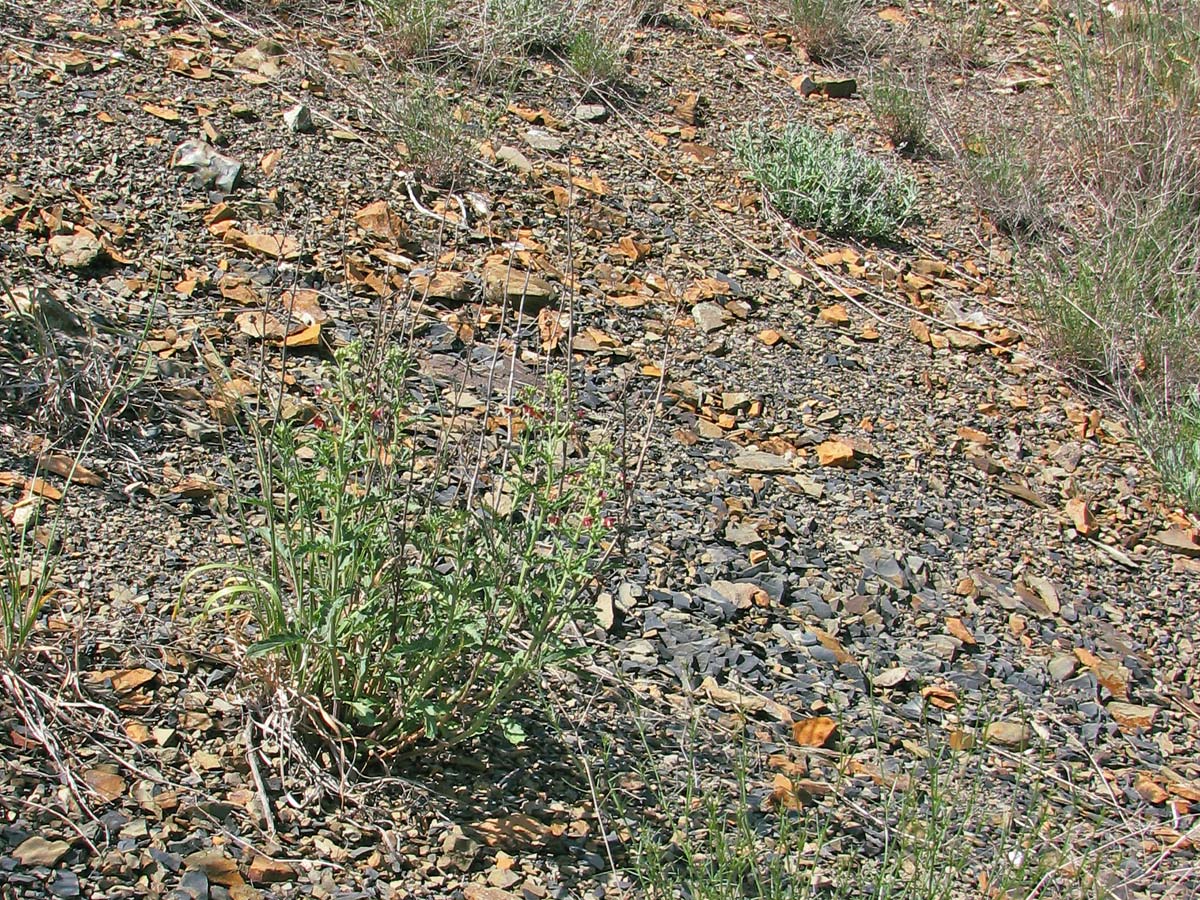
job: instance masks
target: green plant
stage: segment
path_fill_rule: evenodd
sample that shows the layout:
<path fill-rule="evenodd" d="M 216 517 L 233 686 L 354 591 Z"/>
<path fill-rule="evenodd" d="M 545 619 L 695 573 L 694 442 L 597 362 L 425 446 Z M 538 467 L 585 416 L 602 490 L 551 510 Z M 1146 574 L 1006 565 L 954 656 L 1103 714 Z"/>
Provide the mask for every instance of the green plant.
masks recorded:
<path fill-rule="evenodd" d="M 941 0 L 935 5 L 941 22 L 936 37 L 936 45 L 951 63 L 966 68 L 982 68 L 988 64 L 987 40 L 990 24 L 995 8 L 988 0 Z"/>
<path fill-rule="evenodd" d="M 477 18 L 482 29 L 485 47 L 494 55 L 520 55 L 534 51 L 557 50 L 567 46 L 582 10 L 578 7 L 580 0 L 477 0 L 479 7 Z"/>
<path fill-rule="evenodd" d="M 967 138 L 957 153 L 967 193 L 979 209 L 1001 232 L 1016 236 L 1032 236 L 1045 232 L 1052 222 L 1050 203 L 1051 187 L 1044 167 L 1040 165 L 1023 137 L 1006 128 L 989 125 Z"/>
<path fill-rule="evenodd" d="M 857 148 L 845 133 L 828 133 L 804 125 L 790 124 L 780 129 L 746 127 L 734 140 L 735 151 L 752 178 L 761 185 L 769 202 L 789 219 L 802 226 L 819 228 L 832 234 L 876 238 L 891 238 L 915 214 L 917 191 L 912 179 Z"/>
<path fill-rule="evenodd" d="M 1063 74 L 1061 97 L 1067 114 L 1058 152 L 1069 160 L 1060 188 L 1071 213 L 1060 247 L 1048 247 L 1028 259 L 1027 295 L 1049 344 L 1093 385 L 1113 394 L 1126 409 L 1140 439 L 1156 461 L 1169 488 L 1191 507 L 1200 509 L 1195 396 L 1200 387 L 1200 163 L 1200 80 L 1192 61 L 1200 51 L 1196 4 L 1139 0 L 1124 7 L 1120 16 L 1104 16 L 1090 29 L 1063 27 L 1058 38 Z M 1091 9 L 1080 8 L 1074 17 L 1081 22 Z"/>
<path fill-rule="evenodd" d="M 11 526 L 6 522 L 0 522 L 0 615 L 0 660 L 11 666 L 25 647 L 36 626 L 44 606 L 56 591 L 51 582 L 56 556 L 49 550 L 42 547 L 35 536 L 36 517 L 28 517 Z M 47 544 L 53 543 L 47 532 L 43 537 Z"/>
<path fill-rule="evenodd" d="M 1197 247 L 1200 231 L 1188 203 L 1178 198 L 1152 209 L 1143 203 L 1120 210 L 1122 220 L 1113 222 L 1090 241 L 1078 243 L 1072 251 L 1045 254 L 1040 271 L 1042 278 L 1032 284 L 1029 291 L 1051 339 L 1067 359 L 1089 375 L 1118 385 L 1141 382 L 1157 393 L 1166 385 L 1186 384 L 1195 379 L 1200 359 L 1200 257 Z"/>
<path fill-rule="evenodd" d="M 957 752 L 935 736 L 899 769 L 866 762 L 876 754 L 870 751 L 839 762 L 831 784 L 818 779 L 806 783 L 764 772 L 752 747 L 744 744 L 731 758 L 701 760 L 694 723 L 677 751 L 664 756 L 641 731 L 642 750 L 631 771 L 614 775 L 613 753 L 599 770 L 609 773 L 615 828 L 626 837 L 628 874 L 647 897 L 728 900 L 755 897 L 764 900 L 850 900 L 952 900 L 982 888 L 986 895 L 1001 897 L 1049 896 L 1093 898 L 1096 876 L 1110 861 L 1104 854 L 1077 855 L 1072 844 L 1082 823 L 1070 818 L 1071 806 L 1050 801 L 1042 787 L 1047 760 L 1024 757 L 997 781 L 986 742 Z M 1136 842 L 1137 830 L 1132 827 L 1126 841 Z M 708 743 L 721 747 L 728 738 Z"/>
<path fill-rule="evenodd" d="M 408 155 L 423 180 L 435 186 L 446 186 L 457 183 L 468 174 L 474 154 L 466 130 L 454 107 L 442 94 L 433 80 L 427 78 L 419 81 L 399 103 L 396 118 L 399 134 L 408 151 Z"/>
<path fill-rule="evenodd" d="M 449 17 L 449 0 L 373 0 L 372 5 L 384 25 L 396 32 L 406 52 L 412 54 L 422 54 L 434 45 L 446 24 Z"/>
<path fill-rule="evenodd" d="M 142 372 L 134 374 L 122 360 L 123 354 L 92 334 L 59 292 L 32 283 L 15 287 L 0 276 L 0 295 L 4 308 L 0 315 L 0 398 L 11 415 L 22 415 L 28 427 L 54 440 L 87 442 L 98 432 L 106 434 L 115 414 L 127 408 L 146 376 L 150 361 L 142 360 Z M 142 333 L 125 335 L 133 346 L 147 336 L 153 317 L 148 315 Z"/>
<path fill-rule="evenodd" d="M 1155 450 L 1155 458 L 1167 487 L 1193 510 L 1200 510 L 1200 388 L 1193 387 L 1191 395 L 1175 402 L 1171 405 L 1162 424 L 1151 421 L 1147 443 Z"/>
<path fill-rule="evenodd" d="M 55 430 L 60 434 L 79 436 L 79 448 L 65 473 L 66 486 L 47 525 L 41 512 L 49 504 L 27 485 L 24 497 L 12 506 L 5 504 L 0 524 L 0 662 L 14 667 L 33 632 L 46 603 L 57 593 L 52 582 L 59 556 L 60 525 L 80 456 L 105 427 L 112 409 L 126 400 L 146 372 L 134 378 L 94 341 L 83 346 L 83 363 L 60 350 L 60 334 L 78 338 L 81 327 L 76 315 L 47 289 L 12 287 L 0 277 L 0 294 L 7 300 L 8 309 L 0 318 L 0 372 L 6 376 L 4 398 L 11 413 L 23 414 L 27 425 Z M 148 316 L 144 339 L 152 317 Z"/>
<path fill-rule="evenodd" d="M 453 501 L 445 496 L 451 450 L 429 450 L 408 407 L 407 360 L 394 349 L 364 361 L 358 344 L 339 350 L 315 418 L 303 429 L 281 422 L 256 441 L 261 495 L 237 498 L 248 553 L 244 559 L 201 566 L 189 575 L 186 586 L 203 576 L 225 576 L 205 602 L 206 612 L 248 611 L 252 625 L 246 653 L 251 674 L 274 695 L 300 700 L 311 731 L 336 740 L 354 739 L 381 756 L 410 747 L 423 738 L 447 746 L 487 730 L 526 678 L 575 655 L 565 636 L 572 622 L 591 608 L 585 594 L 601 556 L 606 455 L 581 450 L 566 412 L 562 380 L 551 380 L 546 392 L 512 413 L 512 441 L 481 475 L 477 491 L 463 485 Z M 519 738 L 517 726 L 501 722 L 507 735 Z"/>
<path fill-rule="evenodd" d="M 735 774 L 733 804 L 718 790 L 704 787 L 694 771 L 687 771 L 683 784 L 670 788 L 677 792 L 665 806 L 664 829 L 646 825 L 637 829 L 631 851 L 634 879 L 652 897 L 686 896 L 704 900 L 739 900 L 748 896 L 772 900 L 807 897 L 817 893 L 797 869 L 806 846 L 822 844 L 828 832 L 813 816 L 776 815 L 753 810 L 746 781 L 746 768 L 740 767 Z"/>
<path fill-rule="evenodd" d="M 864 7 L 862 0 L 789 0 L 789 9 L 800 43 L 812 59 L 823 62 L 834 61 L 857 43 L 857 21 Z"/>
<path fill-rule="evenodd" d="M 623 71 L 620 48 L 607 39 L 598 26 L 589 24 L 580 28 L 571 38 L 567 50 L 567 57 L 573 71 L 591 85 L 615 81 Z"/>
<path fill-rule="evenodd" d="M 928 148 L 930 140 L 930 110 L 927 96 L 923 88 L 913 85 L 905 75 L 895 72 L 880 72 L 870 83 L 866 96 L 870 108 L 881 128 L 895 147 L 902 152 L 914 154 Z"/>
<path fill-rule="evenodd" d="M 469 58 L 478 74 L 487 80 L 516 78 L 525 68 L 524 58 L 543 54 L 564 60 L 592 86 L 616 80 L 623 72 L 623 55 L 629 31 L 638 24 L 661 13 L 661 0 L 495 0 L 463 0 L 460 18 L 460 48 Z"/>
<path fill-rule="evenodd" d="M 1094 383 L 1105 385 L 1125 404 L 1142 441 L 1157 462 L 1169 487 L 1189 506 L 1200 510 L 1200 434 L 1197 395 L 1200 385 L 1200 230 L 1186 196 L 1175 196 L 1160 204 L 1128 196 L 1112 222 L 1066 252 L 1047 252 L 1034 259 L 1026 293 L 1040 321 L 1045 338 L 1058 354 Z"/>

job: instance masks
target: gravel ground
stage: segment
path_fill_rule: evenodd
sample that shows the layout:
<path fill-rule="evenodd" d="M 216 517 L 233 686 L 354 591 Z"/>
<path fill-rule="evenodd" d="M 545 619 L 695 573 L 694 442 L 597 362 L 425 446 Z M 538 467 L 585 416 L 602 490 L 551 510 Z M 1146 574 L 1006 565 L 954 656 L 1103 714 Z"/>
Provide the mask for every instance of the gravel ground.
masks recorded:
<path fill-rule="evenodd" d="M 738 172 L 729 137 L 745 123 L 785 118 L 840 125 L 883 153 L 863 101 L 803 97 L 791 81 L 813 69 L 771 17 L 693 5 L 637 27 L 622 91 L 588 95 L 552 61 L 534 61 L 520 78 L 455 94 L 473 161 L 458 192 L 411 185 L 397 117 L 413 80 L 389 67 L 389 43 L 350 7 L 274 9 L 67 1 L 45 8 L 5 3 L 0 74 L 0 277 L 9 301 L 42 309 L 54 340 L 55 366 L 17 365 L 32 337 L 6 318 L 0 471 L 17 473 L 4 502 L 11 519 L 39 451 L 87 445 L 82 462 L 99 476 L 62 500 L 61 594 L 38 633 L 26 677 L 68 716 L 58 749 L 72 757 L 93 816 L 83 814 L 11 702 L 4 708 L 0 890 L 13 897 L 599 897 L 638 893 L 627 836 L 605 798 L 648 770 L 682 768 L 734 798 L 733 764 L 749 752 L 754 804 L 779 803 L 782 776 L 801 806 L 829 815 L 844 857 L 872 859 L 898 779 L 928 780 L 940 748 L 988 740 L 972 779 L 992 822 L 1038 805 L 1068 847 L 1104 849 L 1108 897 L 1200 895 L 1192 845 L 1199 801 L 1196 522 L 1171 505 L 1119 415 L 1070 387 L 1042 354 L 1015 301 L 1009 245 L 980 226 L 939 162 L 899 160 L 922 184 L 922 221 L 893 246 L 852 247 L 778 222 Z M 246 478 L 246 451 L 230 428 L 215 372 L 255 380 L 279 368 L 280 347 L 260 336 L 292 334 L 285 405 L 302 422 L 323 354 L 396 313 L 423 366 L 413 390 L 434 410 L 456 380 L 484 395 L 494 339 L 518 357 L 514 380 L 535 381 L 547 357 L 537 321 L 501 322 L 486 270 L 512 254 L 573 304 L 573 375 L 584 423 L 642 454 L 617 531 L 621 551 L 583 636 L 596 652 L 581 673 L 554 675 L 521 711 L 529 738 L 517 748 L 484 740 L 381 774 L 338 806 L 305 771 L 258 772 L 247 763 L 248 707 L 232 630 L 176 613 L 184 574 L 228 554 L 228 494 Z M 114 381 L 126 388 L 92 436 L 81 425 Z M 662 794 L 628 789 L 649 821 L 664 815 Z M 256 778 L 264 778 L 273 813 L 264 817 Z M 55 683 L 64 657 L 76 678 Z M 810 735 L 828 717 L 837 735 Z M 319 343 L 296 335 L 320 324 Z"/>

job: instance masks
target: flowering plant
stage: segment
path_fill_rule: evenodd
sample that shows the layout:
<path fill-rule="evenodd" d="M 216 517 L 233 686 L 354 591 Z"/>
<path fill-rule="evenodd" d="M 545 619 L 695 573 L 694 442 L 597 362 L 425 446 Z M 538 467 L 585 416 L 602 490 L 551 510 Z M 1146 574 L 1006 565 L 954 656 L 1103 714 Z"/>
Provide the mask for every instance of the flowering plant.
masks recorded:
<path fill-rule="evenodd" d="M 589 591 L 605 554 L 602 538 L 614 522 L 605 512 L 609 449 L 579 440 L 579 426 L 567 417 L 565 382 L 555 378 L 525 399 L 531 413 L 478 466 L 465 467 L 464 447 L 433 438 L 409 409 L 408 360 L 394 350 L 367 366 L 359 345 L 341 350 L 318 397 L 319 411 L 304 428 L 281 422 L 259 444 L 260 496 L 239 497 L 249 545 L 256 553 L 238 562 L 208 564 L 190 575 L 219 571 L 227 579 L 209 595 L 209 608 L 250 612 L 245 655 L 256 679 L 291 707 L 314 710 L 311 725 L 386 755 L 428 740 L 451 745 L 500 722 L 509 737 L 520 739 L 520 730 L 500 714 L 525 679 L 578 653 L 567 637 L 571 624 L 595 608 Z"/>

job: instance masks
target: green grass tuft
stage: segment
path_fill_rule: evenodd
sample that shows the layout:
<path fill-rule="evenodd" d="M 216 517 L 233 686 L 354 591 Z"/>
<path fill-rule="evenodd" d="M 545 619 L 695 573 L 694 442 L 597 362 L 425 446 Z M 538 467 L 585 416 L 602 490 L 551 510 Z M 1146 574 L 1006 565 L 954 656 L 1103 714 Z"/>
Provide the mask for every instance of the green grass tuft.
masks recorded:
<path fill-rule="evenodd" d="M 606 38 L 600 29 L 594 25 L 585 25 L 572 36 L 567 49 L 567 56 L 571 66 L 578 75 L 591 85 L 611 83 L 619 78 L 623 71 L 620 48 Z"/>
<path fill-rule="evenodd" d="M 930 143 L 930 106 L 925 92 L 921 87 L 911 84 L 903 73 L 893 72 L 880 72 L 871 82 L 866 95 L 867 101 L 877 122 L 897 150 L 912 155 L 929 148 Z"/>
<path fill-rule="evenodd" d="M 1200 510 L 1200 388 L 1193 388 L 1191 396 L 1176 402 L 1159 422 L 1153 423 L 1149 429 L 1148 443 L 1155 448 L 1154 456 L 1167 488 L 1192 510 Z"/>
<path fill-rule="evenodd" d="M 1055 782 L 1045 779 L 1047 757 L 1032 750 L 1014 762 L 1016 770 L 998 777 L 991 747 L 981 739 L 954 751 L 936 734 L 899 768 L 880 765 L 869 748 L 826 768 L 810 765 L 811 782 L 795 781 L 765 769 L 751 742 L 731 750 L 702 746 L 696 723 L 667 756 L 653 749 L 642 731 L 643 752 L 620 760 L 634 771 L 615 771 L 612 757 L 597 768 L 610 775 L 607 796 L 616 813 L 617 830 L 625 836 L 625 870 L 642 897 L 706 900 L 853 900 L 953 900 L 980 892 L 995 897 L 1053 896 L 1092 900 L 1104 895 L 1097 881 L 1126 848 L 1113 852 L 1087 850 L 1091 827 L 1072 815 L 1065 797 L 1048 795 Z M 1137 834 L 1130 829 L 1121 839 L 1134 843 Z M 827 782 L 811 769 L 824 768 Z"/>
<path fill-rule="evenodd" d="M 1070 177 L 1064 189 L 1073 213 L 1062 247 L 1046 249 L 1029 259 L 1033 273 L 1029 297 L 1049 343 L 1089 379 L 1106 387 L 1127 409 L 1140 439 L 1157 463 L 1168 488 L 1193 509 L 1200 510 L 1200 412 L 1200 186 L 1200 77 L 1193 62 L 1200 53 L 1200 21 L 1196 17 L 1196 4 L 1135 0 L 1118 16 L 1104 18 L 1088 33 L 1064 25 L 1058 44 L 1065 74 L 1061 90 L 1068 117 L 1055 153 L 1066 159 Z"/>
<path fill-rule="evenodd" d="M 821 62 L 835 61 L 858 43 L 857 25 L 864 6 L 863 0 L 789 0 L 789 8 L 799 41 L 811 58 Z"/>
<path fill-rule="evenodd" d="M 429 50 L 436 42 L 450 18 L 450 0 L 372 0 L 371 4 L 383 25 L 393 31 L 400 41 L 405 52 L 412 55 L 419 55 Z"/>
<path fill-rule="evenodd" d="M 1013 236 L 1030 236 L 1042 234 L 1050 227 L 1053 219 L 1050 205 L 1051 189 L 1044 172 L 1023 142 L 1023 137 L 1003 126 L 988 123 L 983 129 L 967 137 L 959 158 L 966 191 L 978 208 L 998 230 Z"/>
<path fill-rule="evenodd" d="M 443 186 L 459 183 L 467 174 L 475 155 L 465 128 L 454 107 L 439 91 L 433 78 L 422 79 L 401 101 L 396 111 L 396 121 L 400 137 L 407 147 L 409 158 L 424 181 L 435 186 Z"/>

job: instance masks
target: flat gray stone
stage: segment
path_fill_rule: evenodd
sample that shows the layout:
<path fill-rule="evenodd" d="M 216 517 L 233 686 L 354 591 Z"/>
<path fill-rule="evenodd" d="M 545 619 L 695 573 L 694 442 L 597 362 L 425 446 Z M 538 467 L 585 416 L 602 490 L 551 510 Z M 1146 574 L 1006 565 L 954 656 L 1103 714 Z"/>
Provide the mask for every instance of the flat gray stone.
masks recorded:
<path fill-rule="evenodd" d="M 67 853 L 70 845 L 65 841 L 58 840 L 50 841 L 38 836 L 33 836 L 26 839 L 11 853 L 22 865 L 27 867 L 42 866 L 53 867 Z"/>
<path fill-rule="evenodd" d="M 526 143 L 533 149 L 546 152 L 555 153 L 561 150 L 564 145 L 563 140 L 542 129 L 532 128 L 527 130 L 524 136 Z"/>
<path fill-rule="evenodd" d="M 791 461 L 782 456 L 764 451 L 747 450 L 741 453 L 732 460 L 732 465 L 742 471 L 760 473 L 791 472 L 793 468 Z"/>
<path fill-rule="evenodd" d="M 706 301 L 696 304 L 692 309 L 692 316 L 699 328 L 705 333 L 711 333 L 726 327 L 731 318 L 730 314 L 722 307 L 715 303 Z"/>
<path fill-rule="evenodd" d="M 56 235 L 50 239 L 49 248 L 60 264 L 71 269 L 86 269 L 98 261 L 103 253 L 103 248 L 97 238 L 86 232 L 72 235 Z"/>
<path fill-rule="evenodd" d="M 754 605 L 755 597 L 761 592 L 761 588 L 756 584 L 749 582 L 740 582 L 736 583 L 718 579 L 712 582 L 711 587 L 718 595 L 737 609 L 747 609 Z"/>
<path fill-rule="evenodd" d="M 284 122 L 291 131 L 299 133 L 306 133 L 314 130 L 314 124 L 311 111 L 305 104 L 297 104 L 284 111 L 283 116 Z"/>
<path fill-rule="evenodd" d="M 1076 670 L 1077 666 L 1077 660 L 1073 654 L 1062 654 L 1057 656 L 1050 662 L 1048 667 L 1049 673 L 1052 679 L 1057 682 L 1062 682 L 1067 680 L 1072 677 Z"/>
<path fill-rule="evenodd" d="M 658 655 L 654 645 L 648 639 L 635 639 L 627 642 L 622 645 L 622 649 L 628 654 L 633 657 L 639 657 L 643 659 L 654 659 Z"/>
<path fill-rule="evenodd" d="M 66 869 L 57 872 L 48 885 L 48 890 L 53 896 L 67 900 L 79 897 L 81 893 L 81 885 L 79 877 L 72 871 Z"/>
<path fill-rule="evenodd" d="M 934 656 L 948 662 L 952 661 L 962 647 L 961 641 L 949 635 L 942 635 L 938 634 L 930 637 L 928 643 L 928 652 Z"/>
<path fill-rule="evenodd" d="M 726 540 L 739 547 L 762 546 L 763 540 L 755 528 L 739 523 L 730 522 L 726 525 L 724 536 Z"/>
<path fill-rule="evenodd" d="M 797 487 L 807 496 L 813 499 L 819 499 L 823 496 L 824 490 L 823 486 L 810 477 L 802 473 L 797 473 L 792 476 L 792 480 Z"/>
<path fill-rule="evenodd" d="M 899 591 L 904 590 L 908 581 L 907 576 L 902 567 L 890 551 L 882 548 L 869 548 L 864 550 L 859 554 L 860 561 L 868 571 L 874 574 L 888 585 Z"/>
<path fill-rule="evenodd" d="M 224 193 L 232 193 L 238 183 L 242 170 L 242 163 L 236 159 L 222 154 L 205 141 L 194 139 L 183 142 L 177 147 L 172 158 L 172 167 L 194 171 L 199 182 L 205 186 L 212 186 Z"/>
<path fill-rule="evenodd" d="M 210 885 L 209 880 L 205 872 L 199 869 L 194 869 L 186 872 L 180 880 L 179 891 L 193 900 L 208 900 L 210 893 Z"/>
<path fill-rule="evenodd" d="M 614 599 L 611 593 L 607 592 L 601 592 L 597 597 L 595 605 L 596 617 L 597 624 L 605 631 L 611 631 L 614 625 L 616 612 Z"/>
<path fill-rule="evenodd" d="M 1001 720 L 989 724 L 985 731 L 985 737 L 990 741 L 1007 746 L 1021 748 L 1025 746 L 1032 739 L 1033 733 L 1029 727 L 1019 722 Z"/>
<path fill-rule="evenodd" d="M 529 160 L 520 150 L 513 146 L 505 145 L 500 148 L 496 153 L 496 158 L 510 168 L 522 173 L 527 174 L 533 172 L 533 165 Z"/>
<path fill-rule="evenodd" d="M 501 303 L 508 303 L 516 307 L 522 307 L 527 314 L 535 314 L 541 309 L 554 302 L 558 296 L 558 288 L 546 279 L 536 274 L 508 267 L 502 263 L 485 267 L 483 275 L 485 297 L 492 302 Z"/>
<path fill-rule="evenodd" d="M 581 122 L 603 122 L 608 118 L 609 112 L 606 106 L 598 104 L 580 104 L 572 111 L 572 117 Z"/>
<path fill-rule="evenodd" d="M 908 668 L 901 666 L 895 666 L 881 672 L 872 679 L 872 683 L 877 687 L 888 688 L 893 688 L 909 679 L 910 676 Z"/>

